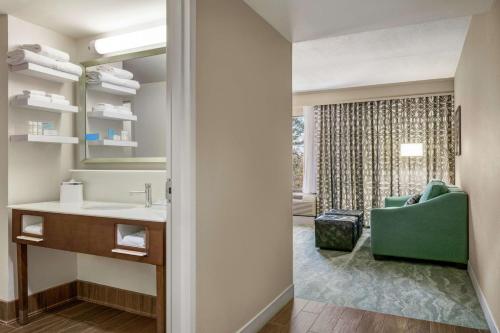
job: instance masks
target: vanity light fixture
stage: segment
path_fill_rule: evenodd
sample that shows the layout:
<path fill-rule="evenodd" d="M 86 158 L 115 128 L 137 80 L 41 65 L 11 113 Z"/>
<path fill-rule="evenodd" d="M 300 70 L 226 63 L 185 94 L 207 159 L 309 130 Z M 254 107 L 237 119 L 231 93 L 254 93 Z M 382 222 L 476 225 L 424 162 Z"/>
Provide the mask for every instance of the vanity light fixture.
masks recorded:
<path fill-rule="evenodd" d="M 122 34 L 100 38 L 90 42 L 90 49 L 93 50 L 99 54 L 104 54 L 115 53 L 134 49 L 138 49 L 146 47 L 160 47 L 166 45 L 167 34 L 166 25 L 162 25 L 155 27 L 146 29 Z"/>

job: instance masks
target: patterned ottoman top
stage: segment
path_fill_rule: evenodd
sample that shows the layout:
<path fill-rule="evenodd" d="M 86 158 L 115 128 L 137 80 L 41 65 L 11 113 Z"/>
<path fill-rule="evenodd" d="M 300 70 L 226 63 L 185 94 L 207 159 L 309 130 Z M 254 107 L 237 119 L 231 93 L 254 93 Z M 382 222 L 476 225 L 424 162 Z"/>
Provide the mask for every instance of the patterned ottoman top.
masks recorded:
<path fill-rule="evenodd" d="M 337 209 L 333 209 L 325 213 L 327 215 L 340 215 L 357 216 L 361 216 L 363 215 L 363 211 L 361 210 L 351 210 Z"/>
<path fill-rule="evenodd" d="M 321 222 L 333 222 L 331 223 L 338 222 L 346 222 L 357 223 L 357 217 L 353 216 L 343 215 L 322 215 L 315 219 L 317 220 L 314 221 Z"/>

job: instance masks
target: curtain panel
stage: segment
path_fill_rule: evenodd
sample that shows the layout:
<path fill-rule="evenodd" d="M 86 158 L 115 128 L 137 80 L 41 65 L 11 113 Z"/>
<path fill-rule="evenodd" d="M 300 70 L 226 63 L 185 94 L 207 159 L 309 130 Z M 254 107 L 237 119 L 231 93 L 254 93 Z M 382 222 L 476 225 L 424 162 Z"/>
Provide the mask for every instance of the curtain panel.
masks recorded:
<path fill-rule="evenodd" d="M 304 125 L 304 149 L 303 172 L 303 180 L 302 193 L 309 194 L 316 194 L 316 172 L 317 170 L 316 165 L 316 161 L 314 141 L 315 126 L 314 107 L 303 107 Z"/>
<path fill-rule="evenodd" d="M 439 96 L 428 96 L 316 106 L 314 111 L 315 125 L 315 149 L 317 165 L 317 215 L 332 208 L 341 209 L 364 209 L 368 222 L 371 208 L 383 206 L 384 197 L 414 194 L 420 192 L 431 179 L 441 179 L 449 183 L 455 183 L 455 165 L 454 124 L 454 96 L 448 94 Z M 424 157 L 400 157 L 400 147 L 401 143 L 422 143 L 424 147 Z"/>

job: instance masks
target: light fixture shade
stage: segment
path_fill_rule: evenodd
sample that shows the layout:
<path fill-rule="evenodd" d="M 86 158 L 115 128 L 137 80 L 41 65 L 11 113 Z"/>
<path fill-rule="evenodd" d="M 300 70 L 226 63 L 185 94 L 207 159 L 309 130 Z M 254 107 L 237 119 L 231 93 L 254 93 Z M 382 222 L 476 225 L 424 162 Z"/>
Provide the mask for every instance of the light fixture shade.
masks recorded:
<path fill-rule="evenodd" d="M 113 36 L 105 37 L 95 40 L 90 43 L 90 48 L 99 54 L 104 54 L 115 53 L 128 50 L 137 49 L 148 47 L 158 47 L 166 45 L 167 33 L 165 25 L 160 26 Z"/>
<path fill-rule="evenodd" d="M 423 156 L 423 144 L 419 143 L 408 143 L 406 144 L 401 144 L 400 151 L 400 155 L 403 157 L 419 157 Z"/>

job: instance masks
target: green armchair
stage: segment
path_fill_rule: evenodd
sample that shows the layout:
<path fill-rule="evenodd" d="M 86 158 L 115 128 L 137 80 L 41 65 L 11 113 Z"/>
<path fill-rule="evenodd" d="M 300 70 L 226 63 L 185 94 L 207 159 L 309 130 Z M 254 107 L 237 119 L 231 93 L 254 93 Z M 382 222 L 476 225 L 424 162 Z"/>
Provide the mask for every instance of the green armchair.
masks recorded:
<path fill-rule="evenodd" d="M 457 187 L 447 186 L 441 182 L 432 181 L 427 187 L 418 203 L 411 205 L 404 205 L 409 197 L 389 197 L 385 199 L 385 208 L 376 208 L 371 211 L 371 239 L 372 253 L 376 259 L 388 256 L 451 262 L 459 264 L 467 264 L 468 258 L 468 198 L 466 193 Z"/>

